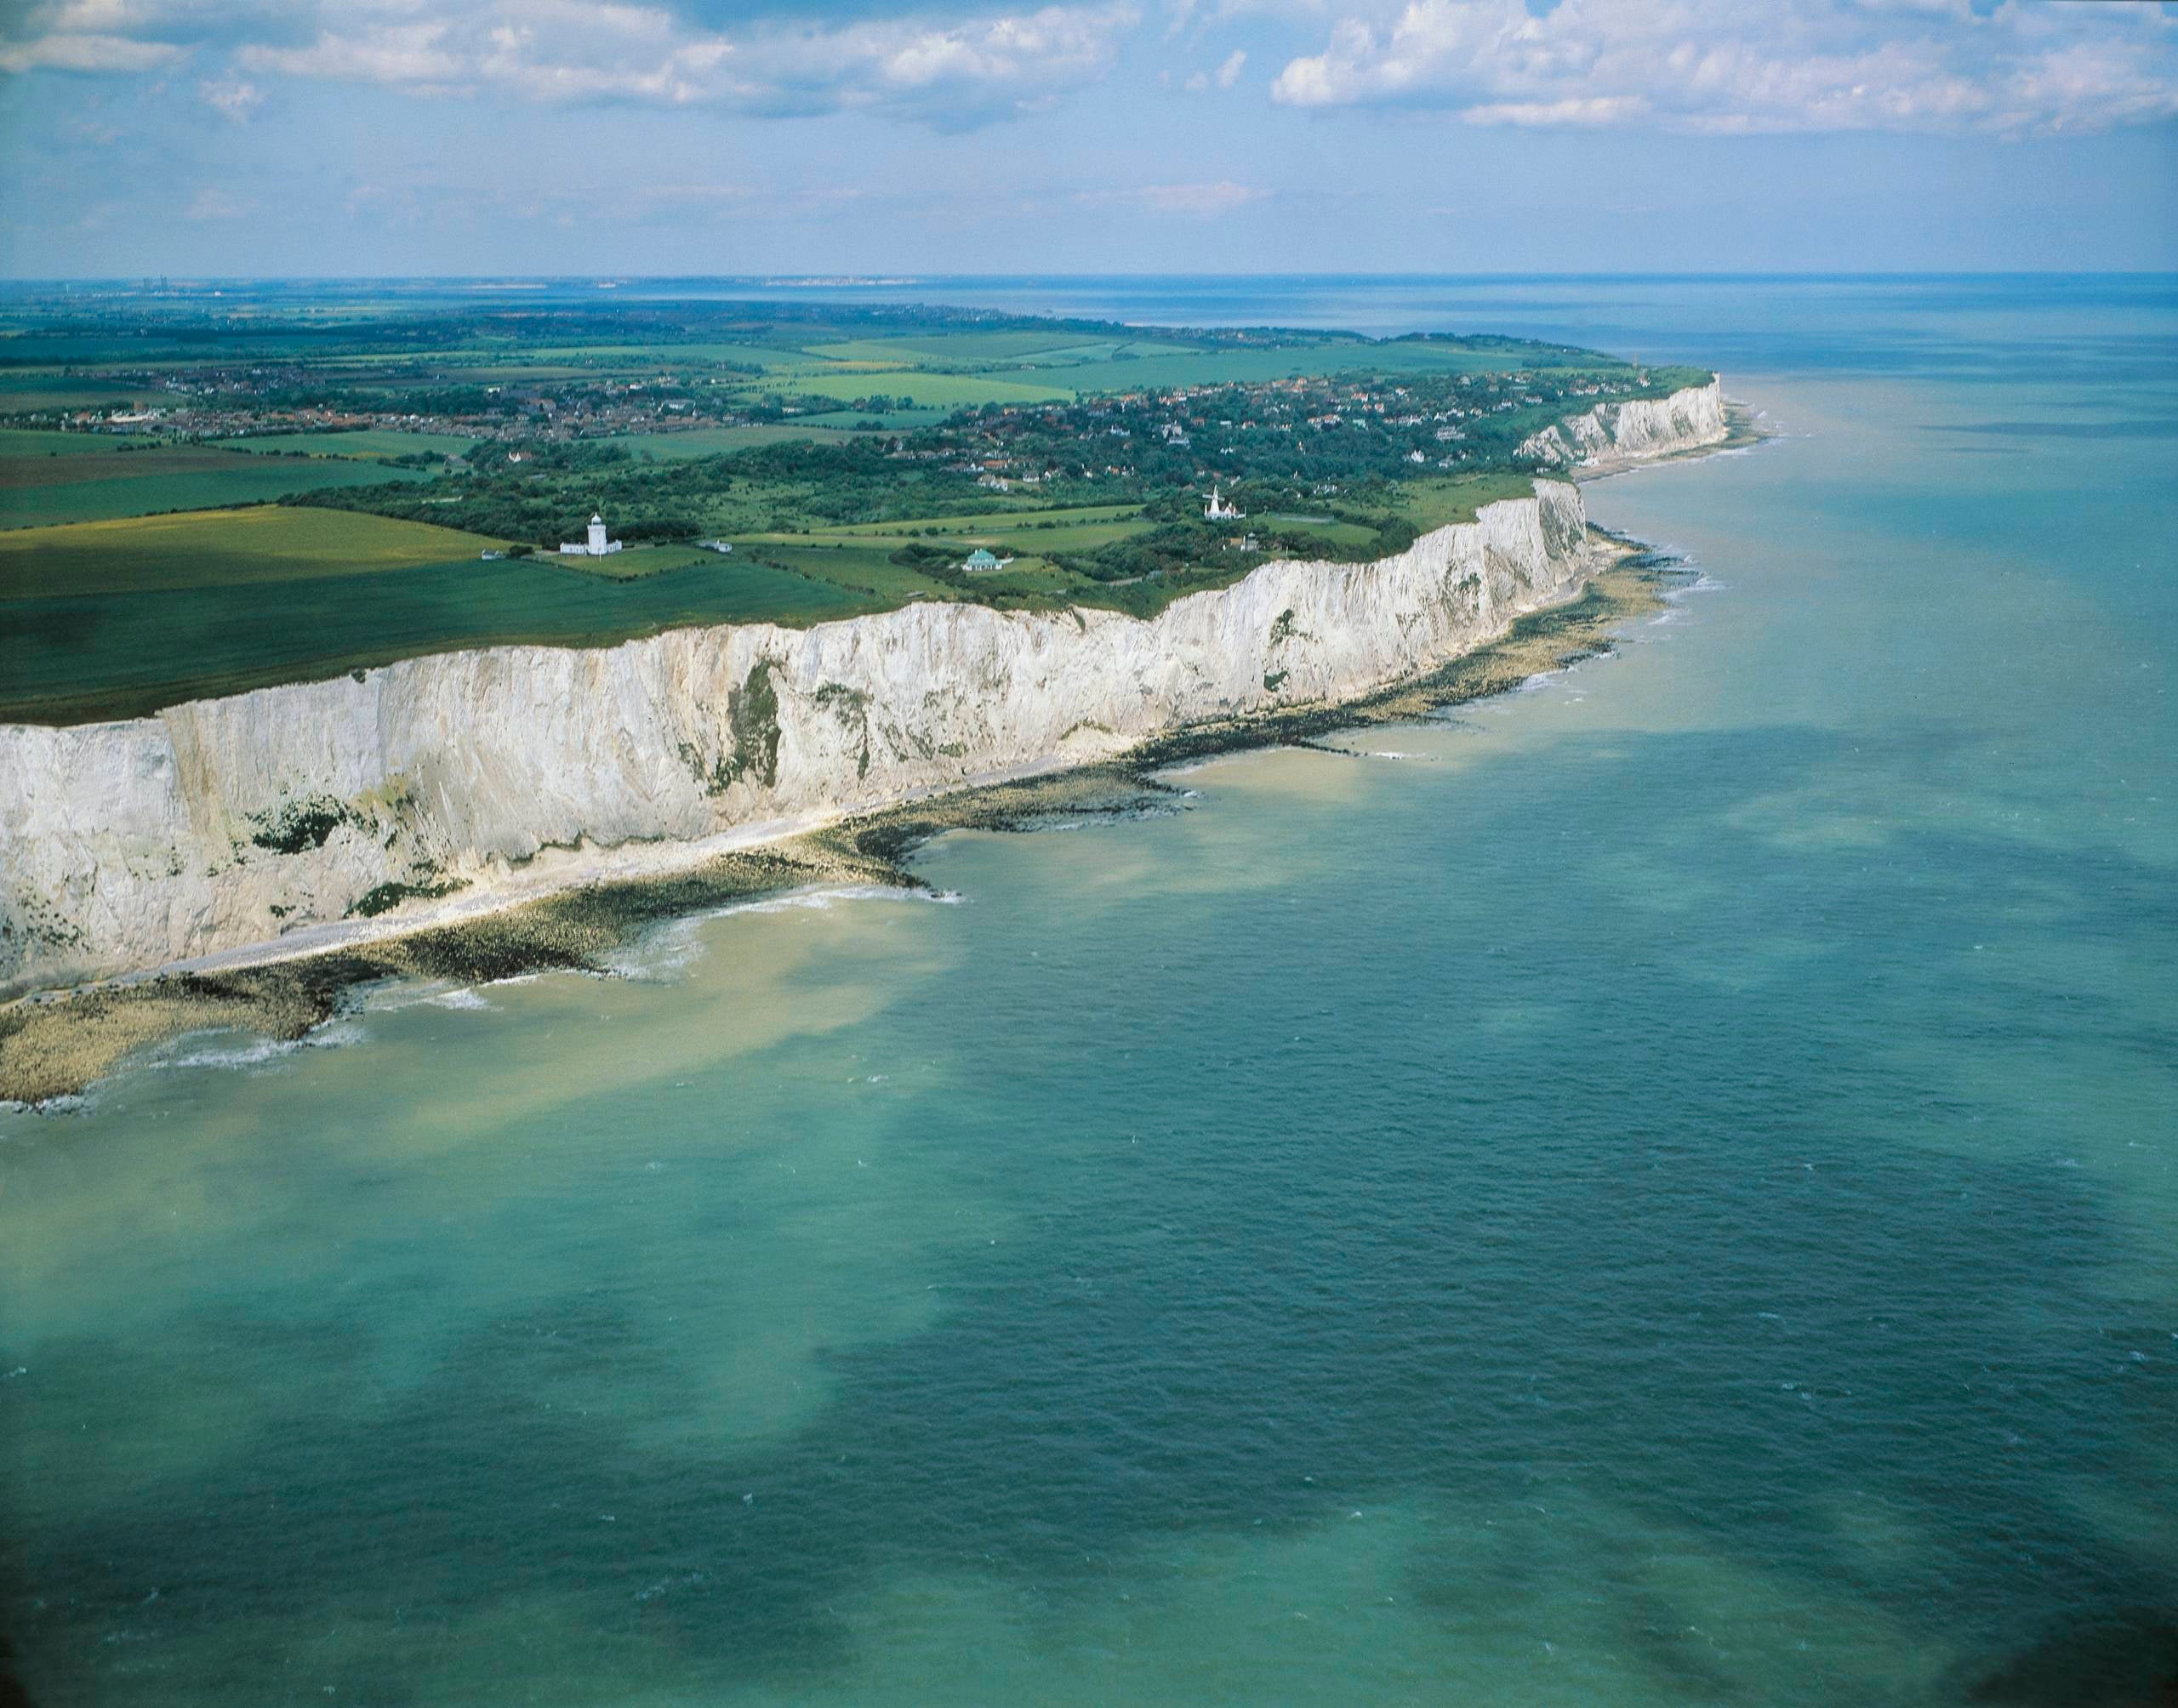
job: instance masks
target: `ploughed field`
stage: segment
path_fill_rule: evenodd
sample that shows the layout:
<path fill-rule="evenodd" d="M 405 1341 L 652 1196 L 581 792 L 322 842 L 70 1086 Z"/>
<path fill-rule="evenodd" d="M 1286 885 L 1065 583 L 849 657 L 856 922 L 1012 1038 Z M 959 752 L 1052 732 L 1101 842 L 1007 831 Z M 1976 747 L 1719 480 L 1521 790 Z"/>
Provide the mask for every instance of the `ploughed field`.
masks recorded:
<path fill-rule="evenodd" d="M 1518 441 L 1598 396 L 1660 396 L 1707 375 L 1636 367 L 1592 351 L 1508 339 L 1369 339 L 1337 333 L 1155 330 L 927 310 L 633 299 L 602 306 L 573 291 L 546 291 L 516 313 L 446 290 L 387 302 L 307 287 L 261 287 L 248 300 L 16 293 L 0 311 L 0 721 L 76 721 L 141 715 L 183 700 L 339 673 L 434 651 L 505 643 L 604 645 L 692 623 L 810 623 L 932 599 L 1033 610 L 1092 604 L 1149 616 L 1181 595 L 1229 584 L 1271 555 L 1369 559 L 1532 486 Z M 627 549 L 595 561 L 551 554 L 596 509 Z M 1246 521 L 1206 520 L 1202 498 L 1216 484 L 1244 505 Z M 978 548 L 1011 561 L 996 572 L 966 569 Z"/>

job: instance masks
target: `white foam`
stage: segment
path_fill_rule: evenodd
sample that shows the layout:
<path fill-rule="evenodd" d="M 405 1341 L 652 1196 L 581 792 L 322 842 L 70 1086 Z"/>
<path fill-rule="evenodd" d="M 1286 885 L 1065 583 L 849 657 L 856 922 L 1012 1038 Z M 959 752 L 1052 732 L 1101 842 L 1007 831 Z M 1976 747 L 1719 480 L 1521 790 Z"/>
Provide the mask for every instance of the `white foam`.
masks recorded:
<path fill-rule="evenodd" d="M 783 914 L 796 910 L 827 911 L 841 902 L 887 901 L 958 905 L 964 898 L 959 892 L 912 890 L 878 885 L 858 885 L 807 889 L 732 903 L 662 922 L 650 928 L 637 942 L 603 962 L 607 972 L 637 982 L 669 982 L 702 957 L 701 927 L 713 920 L 738 915 Z"/>
<path fill-rule="evenodd" d="M 187 1048 L 190 1039 L 186 1038 L 148 1059 L 144 1065 L 159 1068 L 182 1069 L 202 1068 L 253 1068 L 296 1054 L 303 1046 L 299 1041 L 259 1038 L 242 1039 L 228 1045 Z M 205 1034 L 194 1034 L 200 1040 Z"/>

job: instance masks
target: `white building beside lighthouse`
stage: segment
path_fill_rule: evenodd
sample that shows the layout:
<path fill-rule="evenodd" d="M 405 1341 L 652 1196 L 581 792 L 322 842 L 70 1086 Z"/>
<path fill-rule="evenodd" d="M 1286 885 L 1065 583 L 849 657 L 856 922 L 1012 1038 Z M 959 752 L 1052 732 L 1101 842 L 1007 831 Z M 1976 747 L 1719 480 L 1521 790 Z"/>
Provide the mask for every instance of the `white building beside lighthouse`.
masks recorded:
<path fill-rule="evenodd" d="M 594 513 L 588 524 L 585 541 L 577 543 L 561 543 L 559 554 L 600 556 L 619 552 L 623 549 L 623 542 L 607 539 L 607 529 L 601 514 Z"/>

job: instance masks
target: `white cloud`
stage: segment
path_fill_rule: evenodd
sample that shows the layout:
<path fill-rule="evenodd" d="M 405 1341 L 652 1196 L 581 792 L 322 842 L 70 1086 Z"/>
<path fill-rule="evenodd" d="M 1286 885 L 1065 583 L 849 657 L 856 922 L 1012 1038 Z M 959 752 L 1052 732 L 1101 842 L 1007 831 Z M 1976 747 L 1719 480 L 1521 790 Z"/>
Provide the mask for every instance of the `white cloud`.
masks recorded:
<path fill-rule="evenodd" d="M 429 94 L 501 90 L 538 101 L 636 101 L 676 105 L 713 104 L 766 112 L 811 112 L 855 108 L 889 111 L 951 128 L 1037 107 L 1104 74 L 1141 15 L 1132 0 L 1076 0 L 1012 11 L 974 9 L 978 0 L 936 0 L 935 10 L 835 22 L 810 21 L 791 10 L 713 30 L 692 22 L 676 5 L 615 0 L 48 0 L 0 31 L 1 68 L 141 71 L 208 46 L 225 47 L 239 74 L 388 85 Z"/>
<path fill-rule="evenodd" d="M 1290 60 L 1273 84 L 1274 100 L 1298 107 L 1396 105 L 1447 109 L 1479 125 L 1592 126 L 1639 122 L 1698 133 L 1865 130 L 2024 133 L 2093 130 L 2178 116 L 2178 22 L 2163 7 L 2035 6 L 2009 0 L 1985 16 L 1961 0 L 1799 0 L 1790 5 L 1747 4 L 1743 0 L 1565 0 L 1538 18 L 1519 0 L 1348 0 L 1321 53 Z"/>
<path fill-rule="evenodd" d="M 391 25 L 349 33 L 322 32 L 310 45 L 291 48 L 246 44 L 237 53 L 237 62 L 248 71 L 288 76 L 381 83 L 446 86 L 468 79 L 472 73 L 470 58 L 447 45 L 449 26 L 442 20 Z"/>
<path fill-rule="evenodd" d="M 108 34 L 56 32 L 23 41 L 0 43 L 0 72 L 18 73 L 43 69 L 88 74 L 134 73 L 152 70 L 182 58 L 186 50 L 179 45 Z"/>
<path fill-rule="evenodd" d="M 1247 57 L 1246 51 L 1236 49 L 1222 63 L 1216 75 L 1215 81 L 1220 88 L 1231 89 L 1237 83 Z"/>

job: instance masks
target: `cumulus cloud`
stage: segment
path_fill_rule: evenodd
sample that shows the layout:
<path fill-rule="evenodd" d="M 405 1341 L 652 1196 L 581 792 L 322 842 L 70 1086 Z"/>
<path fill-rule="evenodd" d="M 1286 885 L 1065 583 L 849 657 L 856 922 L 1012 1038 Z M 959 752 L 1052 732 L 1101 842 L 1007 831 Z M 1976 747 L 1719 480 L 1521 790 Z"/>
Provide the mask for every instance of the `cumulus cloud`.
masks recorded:
<path fill-rule="evenodd" d="M 1236 49 L 1222 63 L 1216 75 L 1217 84 L 1221 88 L 1230 89 L 1237 83 L 1247 57 L 1246 51 Z"/>
<path fill-rule="evenodd" d="M 2162 7 L 2033 6 L 2010 0 L 1985 14 L 1962 0 L 1884 5 L 1874 0 L 1802 0 L 1793 5 L 1748 5 L 1742 0 L 1565 0 L 1540 17 L 1519 0 L 1414 0 L 1375 6 L 1348 0 L 1321 52 L 1291 60 L 1272 85 L 1274 100 L 1297 107 L 1405 106 L 1446 109 L 1476 124 L 1589 127 L 1638 122 L 1696 133 L 1863 130 L 2025 133 L 2095 130 L 2178 116 L 2178 21 Z"/>
<path fill-rule="evenodd" d="M 497 90 L 537 100 L 710 104 L 773 114 L 875 109 L 954 128 L 1037 107 L 1103 75 L 1140 16 L 1132 0 L 1072 0 L 1018 11 L 957 3 L 948 12 L 871 2 L 831 10 L 825 21 L 810 21 L 807 9 L 760 4 L 721 8 L 639 0 L 51 0 L 31 7 L 0 44 L 0 68 L 138 71 L 200 50 L 224 49 L 239 73 L 394 86 L 430 95 Z"/>

